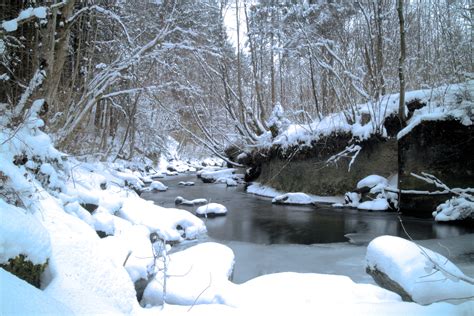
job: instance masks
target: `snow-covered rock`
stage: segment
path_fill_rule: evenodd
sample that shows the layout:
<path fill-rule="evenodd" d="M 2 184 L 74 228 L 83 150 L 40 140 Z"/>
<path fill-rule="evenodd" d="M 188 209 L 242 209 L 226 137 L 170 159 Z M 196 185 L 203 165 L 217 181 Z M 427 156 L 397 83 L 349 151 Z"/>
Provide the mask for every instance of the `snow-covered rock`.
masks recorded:
<path fill-rule="evenodd" d="M 304 205 L 306 204 L 310 204 L 314 201 L 313 200 L 310 196 L 304 193 L 299 192 L 295 193 L 288 193 L 274 197 L 272 200 L 272 203 L 279 204 L 300 204 Z"/>
<path fill-rule="evenodd" d="M 231 178 L 227 178 L 226 180 L 226 184 L 228 187 L 231 186 L 237 186 L 238 184 L 239 183 L 235 180 Z"/>
<path fill-rule="evenodd" d="M 194 186 L 195 184 L 195 182 L 189 181 L 187 182 L 181 181 L 177 184 L 179 185 L 186 186 Z"/>
<path fill-rule="evenodd" d="M 155 205 L 151 202 L 132 196 L 124 201 L 122 209 L 118 213 L 119 216 L 137 225 L 145 225 L 151 232 L 156 232 L 161 239 L 168 241 L 182 241 L 186 239 L 193 239 L 206 232 L 206 228 L 202 220 L 190 213 L 184 210 L 171 208 L 165 208 Z"/>
<path fill-rule="evenodd" d="M 153 181 L 150 185 L 149 187 L 151 191 L 165 191 L 169 188 L 161 182 L 159 181 Z"/>
<path fill-rule="evenodd" d="M 468 198 L 460 197 L 454 197 L 444 203 L 440 204 L 433 213 L 433 217 L 434 217 L 436 221 L 450 221 L 455 220 L 474 219 L 474 202 Z"/>
<path fill-rule="evenodd" d="M 175 198 L 175 204 L 178 205 L 192 206 L 201 205 L 207 204 L 208 202 L 206 199 L 202 198 L 190 200 L 184 199 L 183 197 L 179 196 Z"/>
<path fill-rule="evenodd" d="M 366 257 L 367 267 L 367 272 L 372 275 L 377 283 L 390 289 L 396 291 L 406 299 L 410 299 L 420 304 L 429 304 L 440 301 L 460 299 L 468 299 L 474 297 L 474 285 L 465 282 L 461 278 L 468 278 L 451 262 L 444 256 L 402 238 L 391 236 L 382 236 L 375 239 L 368 245 Z"/>
<path fill-rule="evenodd" d="M 203 182 L 208 183 L 221 182 L 221 180 L 224 184 L 228 178 L 233 178 L 233 176 L 236 170 L 233 168 L 228 168 L 230 169 L 226 169 L 214 171 L 204 171 L 200 173 L 200 177 Z"/>
<path fill-rule="evenodd" d="M 32 214 L 23 209 L 8 204 L 0 197 L 0 263 L 7 263 L 10 258 L 14 258 L 19 255 L 22 254 L 30 261 L 34 264 L 44 264 L 51 255 L 51 246 L 49 233 L 43 226 L 41 222 Z"/>
<path fill-rule="evenodd" d="M 152 305 L 160 305 L 165 301 L 171 304 L 183 305 L 204 304 L 225 304 L 225 295 L 230 288 L 235 286 L 228 280 L 232 273 L 234 261 L 234 255 L 231 249 L 226 246 L 211 242 L 195 245 L 183 251 L 171 254 L 166 261 L 166 270 L 164 260 L 159 261 L 155 269 L 156 275 L 154 279 L 149 283 L 144 292 L 143 299 L 141 303 L 143 306 Z M 166 296 L 164 296 L 164 281 L 166 275 Z"/>
<path fill-rule="evenodd" d="M 246 190 L 248 194 L 249 193 L 261 196 L 273 198 L 280 195 L 282 195 L 285 193 L 276 190 L 268 186 L 263 185 L 255 182 L 248 186 Z"/>
<path fill-rule="evenodd" d="M 210 204 L 203 205 L 197 208 L 196 213 L 199 216 L 212 216 L 225 215 L 227 212 L 227 208 L 223 205 L 216 203 L 208 203 Z"/>
<path fill-rule="evenodd" d="M 388 209 L 389 209 L 389 204 L 387 200 L 383 198 L 378 198 L 371 201 L 367 201 L 360 203 L 357 207 L 357 208 L 362 210 L 379 211 L 384 211 Z"/>

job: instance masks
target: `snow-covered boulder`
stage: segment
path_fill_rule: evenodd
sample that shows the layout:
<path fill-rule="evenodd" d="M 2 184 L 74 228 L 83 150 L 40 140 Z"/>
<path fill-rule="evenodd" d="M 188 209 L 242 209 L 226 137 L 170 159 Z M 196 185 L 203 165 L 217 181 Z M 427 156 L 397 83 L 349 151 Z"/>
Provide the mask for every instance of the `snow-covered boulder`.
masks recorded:
<path fill-rule="evenodd" d="M 381 236 L 369 243 L 366 256 L 366 270 L 380 286 L 398 293 L 406 300 L 412 300 L 417 303 L 425 305 L 441 301 L 472 298 L 474 294 L 474 286 L 462 280 L 466 278 L 474 282 L 474 279 L 465 276 L 462 271 L 446 258 L 439 254 L 402 238 L 391 236 Z"/>
<path fill-rule="evenodd" d="M 225 215 L 227 212 L 227 208 L 223 205 L 216 203 L 211 203 L 204 205 L 197 208 L 196 213 L 198 216 L 216 216 Z"/>
<path fill-rule="evenodd" d="M 159 178 L 163 178 L 166 176 L 161 172 L 155 172 L 157 173 L 150 174 L 149 176 L 152 180 L 161 179 Z"/>
<path fill-rule="evenodd" d="M 229 178 L 233 178 L 234 172 L 235 174 L 235 169 L 233 168 L 228 168 L 230 169 L 226 169 L 215 171 L 204 171 L 199 174 L 199 175 L 201 179 L 204 183 L 211 183 L 218 182 L 222 181 L 224 183 Z"/>
<path fill-rule="evenodd" d="M 229 178 L 227 178 L 226 181 L 226 185 L 229 187 L 233 186 L 237 186 L 238 184 L 238 183 L 235 179 Z"/>
<path fill-rule="evenodd" d="M 183 251 L 171 254 L 166 261 L 166 270 L 164 267 L 164 260 L 159 260 L 155 268 L 156 276 L 148 285 L 145 290 L 141 304 L 144 306 L 152 306 L 161 305 L 165 301 L 170 304 L 185 305 L 221 303 L 225 303 L 224 295 L 229 287 L 233 287 L 232 283 L 228 280 L 233 272 L 234 256 L 233 252 L 229 247 L 211 242 L 195 245 Z M 166 295 L 164 292 L 164 280 L 166 276 Z"/>
<path fill-rule="evenodd" d="M 177 205 L 194 206 L 207 204 L 208 202 L 206 199 L 202 198 L 190 200 L 184 199 L 183 197 L 179 196 L 175 198 L 175 204 Z"/>
<path fill-rule="evenodd" d="M 310 196 L 304 193 L 298 192 L 294 193 L 288 193 L 274 197 L 272 200 L 272 203 L 277 204 L 294 204 L 303 205 L 310 204 L 314 201 L 313 200 Z"/>
<path fill-rule="evenodd" d="M 149 189 L 152 191 L 165 191 L 169 188 L 162 183 L 163 182 L 158 181 L 154 181 L 150 184 Z"/>
<path fill-rule="evenodd" d="M 0 264 L 6 264 L 9 259 L 17 257 L 21 254 L 34 264 L 44 264 L 51 255 L 51 250 L 50 237 L 48 232 L 43 226 L 40 221 L 37 220 L 34 215 L 28 213 L 23 209 L 8 204 L 0 197 Z"/>
<path fill-rule="evenodd" d="M 388 209 L 389 209 L 389 204 L 387 200 L 383 198 L 378 198 L 371 201 L 367 201 L 360 203 L 357 207 L 357 208 L 362 210 L 379 211 L 384 211 Z"/>
<path fill-rule="evenodd" d="M 202 220 L 185 210 L 170 208 L 165 208 L 155 205 L 151 202 L 132 196 L 125 200 L 121 209 L 117 214 L 122 218 L 127 220 L 136 225 L 143 225 L 147 227 L 151 233 L 156 232 L 162 240 L 171 241 L 182 241 L 186 239 L 194 239 L 206 232 L 206 228 Z"/>
<path fill-rule="evenodd" d="M 454 197 L 444 203 L 440 204 L 433 213 L 433 217 L 434 217 L 436 221 L 450 221 L 455 220 L 474 219 L 474 202 L 468 198 L 462 197 Z"/>
<path fill-rule="evenodd" d="M 191 181 L 185 182 L 186 181 L 181 181 L 177 184 L 183 186 L 194 186 L 195 184 L 196 183 Z"/>

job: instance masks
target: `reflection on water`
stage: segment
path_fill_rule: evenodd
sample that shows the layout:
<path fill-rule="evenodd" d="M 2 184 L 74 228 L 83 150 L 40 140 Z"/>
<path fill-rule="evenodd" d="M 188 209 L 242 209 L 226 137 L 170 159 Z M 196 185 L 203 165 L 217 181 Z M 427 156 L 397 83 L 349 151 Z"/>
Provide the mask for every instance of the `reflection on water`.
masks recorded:
<path fill-rule="evenodd" d="M 194 176 L 180 176 L 175 178 L 165 179 L 161 181 L 170 187 L 167 192 L 145 193 L 141 197 L 152 200 L 157 204 L 166 207 L 175 207 L 174 200 L 177 196 L 182 196 L 187 199 L 205 198 L 209 201 L 225 205 L 228 210 L 227 216 L 205 219 L 209 237 L 217 240 L 240 241 L 262 244 L 308 244 L 342 242 L 347 241 L 346 234 L 354 234 L 354 236 L 369 240 L 376 236 L 387 234 L 406 237 L 396 213 L 366 212 L 346 209 L 338 210 L 330 207 L 292 206 L 272 205 L 270 199 L 244 193 L 242 187 L 227 187 L 221 184 L 204 184 Z M 462 226 L 435 222 L 430 219 L 421 219 L 403 216 L 403 222 L 406 229 L 414 239 L 446 238 L 474 232 L 474 228 L 469 226 Z M 179 181 L 195 181 L 197 185 L 188 187 L 178 186 Z M 190 207 L 178 206 L 192 212 L 198 207 Z"/>

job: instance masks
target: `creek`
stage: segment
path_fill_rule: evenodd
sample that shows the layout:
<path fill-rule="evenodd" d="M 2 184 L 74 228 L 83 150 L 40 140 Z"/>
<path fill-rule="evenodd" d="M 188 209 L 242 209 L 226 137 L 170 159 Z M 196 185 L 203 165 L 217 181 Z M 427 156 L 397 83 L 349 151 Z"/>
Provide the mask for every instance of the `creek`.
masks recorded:
<path fill-rule="evenodd" d="M 350 277 L 357 282 L 373 283 L 364 270 L 364 260 L 366 245 L 371 239 L 381 235 L 392 235 L 407 238 L 398 216 L 393 212 L 371 212 L 352 209 L 337 209 L 330 206 L 296 206 L 271 204 L 271 199 L 246 193 L 243 186 L 228 187 L 224 184 L 205 184 L 194 175 L 180 175 L 175 177 L 169 177 L 159 180 L 169 187 L 167 191 L 143 193 L 142 197 L 164 207 L 175 207 L 194 212 L 197 207 L 176 206 L 174 200 L 178 195 L 188 200 L 204 198 L 209 201 L 225 205 L 228 210 L 227 215 L 213 218 L 203 218 L 208 231 L 208 237 L 200 241 L 213 241 L 225 244 L 232 248 L 236 257 L 236 263 L 234 271 L 234 282 L 240 283 L 262 274 L 286 271 L 342 274 Z M 472 225 L 455 225 L 448 223 L 438 223 L 431 219 L 402 216 L 403 225 L 414 240 L 452 240 L 474 232 Z M 470 256 L 460 255 L 457 264 L 467 264 L 469 269 Z M 195 181 L 195 186 L 179 186 L 180 181 Z M 457 258 L 452 258 L 455 263 Z"/>

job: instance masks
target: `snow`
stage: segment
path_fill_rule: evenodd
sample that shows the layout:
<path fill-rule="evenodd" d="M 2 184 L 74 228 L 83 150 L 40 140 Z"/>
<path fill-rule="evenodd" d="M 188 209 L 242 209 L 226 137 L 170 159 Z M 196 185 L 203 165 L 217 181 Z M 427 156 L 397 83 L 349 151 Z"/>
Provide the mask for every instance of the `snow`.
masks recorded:
<path fill-rule="evenodd" d="M 165 191 L 169 188 L 159 181 L 154 181 L 150 184 L 149 188 L 150 190 L 155 191 Z"/>
<path fill-rule="evenodd" d="M 206 232 L 206 228 L 202 220 L 190 213 L 184 210 L 171 208 L 165 208 L 155 205 L 151 202 L 147 201 L 135 196 L 131 196 L 125 200 L 121 209 L 118 213 L 118 216 L 131 222 L 136 225 L 143 225 L 147 227 L 151 233 L 156 232 L 161 239 L 168 241 L 182 241 L 185 239 L 193 239 Z M 184 229 L 184 235 L 179 231 Z"/>
<path fill-rule="evenodd" d="M 204 171 L 199 174 L 200 178 L 204 180 L 206 180 L 210 182 L 226 183 L 229 178 L 233 179 L 235 175 L 234 174 L 236 170 L 236 169 L 232 168 L 228 168 L 228 169 L 219 170 L 215 171 Z"/>
<path fill-rule="evenodd" d="M 342 111 L 324 116 L 321 120 L 317 119 L 308 124 L 280 124 L 280 133 L 273 140 L 269 132 L 262 134 L 259 138 L 258 147 L 267 148 L 277 144 L 285 149 L 294 146 L 311 146 L 311 143 L 329 135 L 347 133 L 362 141 L 381 131 L 381 135 L 386 137 L 387 133 L 383 126 L 384 120 L 389 116 L 398 114 L 399 93 L 382 96 L 379 100 L 355 106 L 356 112 L 355 123 L 350 124 Z M 460 101 L 459 96 L 472 94 L 474 90 L 474 79 L 464 83 L 441 86 L 436 88 L 411 91 L 405 93 L 406 104 L 416 99 L 427 105 L 414 112 L 406 127 L 398 133 L 397 138 L 402 138 L 421 122 L 426 121 L 454 119 L 465 125 L 472 125 L 471 116 L 471 110 L 473 106 L 472 97 L 463 97 Z M 362 125 L 362 115 L 370 115 L 372 121 Z M 273 117 L 283 118 L 282 109 L 275 107 L 274 112 L 278 114 Z M 279 119 L 272 119 L 272 123 L 279 123 Z"/>
<path fill-rule="evenodd" d="M 190 200 L 184 199 L 183 197 L 179 196 L 175 198 L 175 204 L 178 205 L 194 206 L 197 205 L 207 204 L 208 202 L 206 199 L 202 198 Z"/>
<path fill-rule="evenodd" d="M 388 180 L 385 178 L 381 176 L 377 175 L 370 175 L 360 180 L 357 184 L 357 189 L 360 189 L 365 187 L 372 188 L 380 184 L 386 186 L 388 185 Z"/>
<path fill-rule="evenodd" d="M 304 193 L 299 192 L 297 193 L 288 193 L 281 195 L 277 196 L 272 199 L 272 203 L 281 204 L 310 204 L 314 201 L 313 200 L 310 196 Z"/>
<path fill-rule="evenodd" d="M 2 26 L 6 32 L 13 32 L 17 30 L 18 26 L 18 22 L 28 19 L 34 16 L 35 17 L 41 19 L 45 19 L 47 14 L 47 11 L 46 7 L 44 7 L 30 8 L 32 7 L 25 9 L 20 12 L 17 18 L 10 20 L 2 22 Z"/>
<path fill-rule="evenodd" d="M 223 205 L 216 203 L 210 203 L 205 205 L 201 206 L 196 209 L 196 214 L 201 215 L 206 215 L 210 214 L 219 215 L 225 215 L 227 212 L 227 208 Z"/>
<path fill-rule="evenodd" d="M 359 209 L 363 210 L 380 211 L 384 211 L 388 209 L 389 209 L 389 205 L 386 199 L 382 198 L 377 198 L 371 201 L 366 201 L 361 203 L 356 207 Z"/>
<path fill-rule="evenodd" d="M 24 281 L 11 274 L 0 267 L 0 282 L 1 286 L 0 293 L 0 315 L 73 315 L 73 311 L 60 302 Z"/>
<path fill-rule="evenodd" d="M 228 280 L 232 273 L 234 262 L 234 255 L 231 249 L 223 245 L 211 242 L 207 242 L 192 247 L 180 252 L 169 255 L 167 262 L 166 270 L 163 262 L 161 260 L 155 270 L 156 274 L 155 278 L 149 283 L 145 290 L 142 302 L 143 306 L 152 305 L 161 305 L 163 302 L 163 287 L 165 275 L 166 275 L 166 302 L 172 304 L 186 305 L 218 303 L 226 303 L 223 294 L 227 292 L 232 285 Z"/>
<path fill-rule="evenodd" d="M 184 186 L 194 186 L 195 184 L 196 183 L 191 181 L 183 182 L 185 181 L 181 181 L 177 184 Z"/>
<path fill-rule="evenodd" d="M 474 295 L 474 286 L 466 282 L 456 278 L 456 276 L 464 277 L 464 274 L 453 263 L 443 256 L 437 253 L 402 238 L 390 236 L 382 236 L 375 239 L 368 245 L 366 257 L 367 263 L 367 267 L 371 269 L 376 269 L 384 273 L 394 281 L 401 285 L 414 301 L 420 304 L 429 304 L 444 300 L 453 299 L 461 299 L 472 298 Z M 434 262 L 452 275 L 449 275 L 436 269 L 433 263 Z"/>
<path fill-rule="evenodd" d="M 129 276 L 120 264 L 115 264 L 107 254 L 106 248 L 101 246 L 101 241 L 94 230 L 81 220 L 64 212 L 57 200 L 45 193 L 43 197 L 39 202 L 41 206 L 43 222 L 51 237 L 52 254 L 49 260 L 42 283 L 45 293 L 60 301 L 77 314 L 108 313 L 129 313 L 139 306 L 136 301 L 134 287 Z"/>
<path fill-rule="evenodd" d="M 469 219 L 474 219 L 474 202 L 468 197 L 454 197 L 444 203 L 440 204 L 433 213 L 433 217 L 434 217 L 436 221 L 447 221 Z"/>
<path fill-rule="evenodd" d="M 299 204 L 301 205 L 317 203 L 341 203 L 344 201 L 343 197 L 337 196 L 324 196 L 312 195 L 300 192 L 296 192 L 284 193 L 259 183 L 255 182 L 247 187 L 246 192 L 260 196 L 272 198 L 272 203 L 285 204 Z"/>
<path fill-rule="evenodd" d="M 247 187 L 247 193 L 255 194 L 255 195 L 273 198 L 280 195 L 282 195 L 285 193 L 276 190 L 268 186 L 266 186 L 262 184 L 254 182 L 255 183 L 253 183 Z"/>
<path fill-rule="evenodd" d="M 44 264 L 51 255 L 51 245 L 48 231 L 43 226 L 40 221 L 36 219 L 34 215 L 23 209 L 7 204 L 4 200 L 0 198 L 0 263 L 7 263 L 10 258 L 14 258 L 21 254 L 34 264 Z"/>

